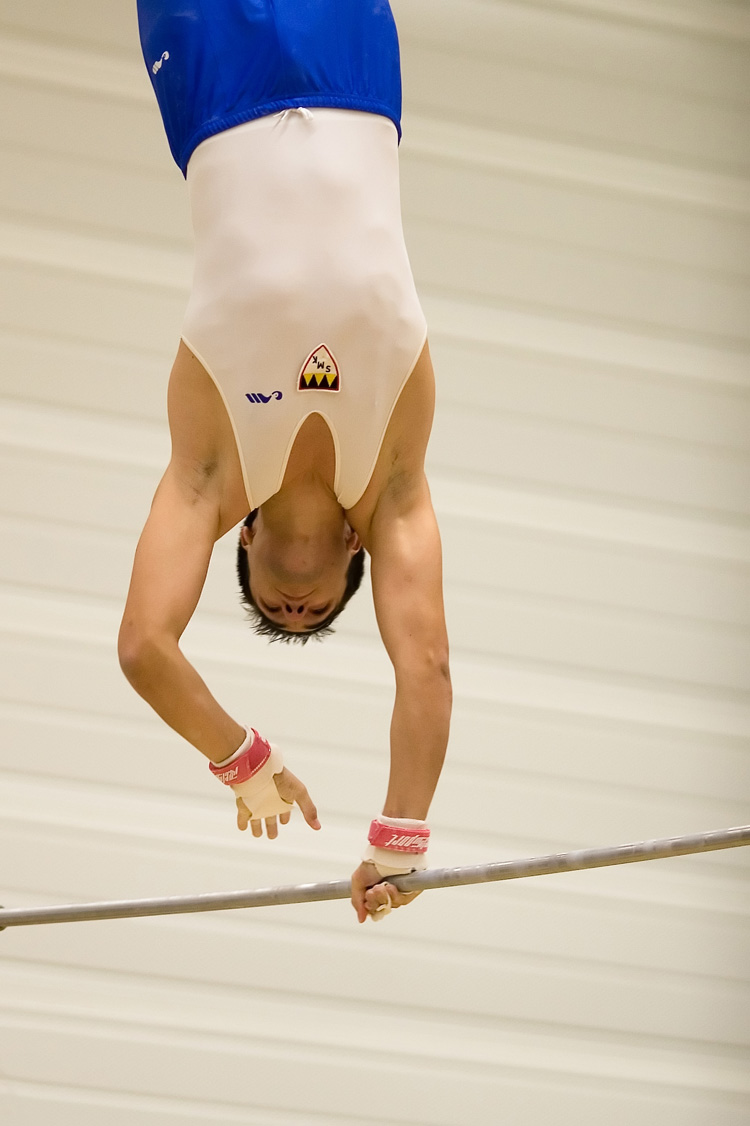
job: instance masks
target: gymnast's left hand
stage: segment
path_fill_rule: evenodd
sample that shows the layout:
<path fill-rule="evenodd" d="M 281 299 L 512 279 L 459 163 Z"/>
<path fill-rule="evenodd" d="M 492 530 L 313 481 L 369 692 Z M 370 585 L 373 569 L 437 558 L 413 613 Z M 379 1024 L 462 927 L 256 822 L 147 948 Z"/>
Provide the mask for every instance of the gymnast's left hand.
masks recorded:
<path fill-rule="evenodd" d="M 318 831 L 321 827 L 316 807 L 303 783 L 285 767 L 279 773 L 272 776 L 279 796 L 291 805 L 297 804 L 306 822 L 313 829 Z M 249 824 L 254 837 L 262 837 L 264 823 L 267 837 L 274 840 L 278 835 L 278 822 L 286 824 L 290 821 L 291 811 L 280 814 L 278 818 L 274 816 L 265 818 L 265 820 L 253 818 L 252 810 L 248 808 L 242 797 L 237 797 L 237 827 L 244 832 Z"/>
<path fill-rule="evenodd" d="M 408 893 L 402 892 L 380 875 L 376 866 L 370 861 L 363 861 L 353 874 L 351 880 L 351 902 L 357 914 L 358 922 L 363 924 L 369 917 L 374 921 L 380 920 L 391 910 L 411 903 L 421 892 L 417 891 Z"/>

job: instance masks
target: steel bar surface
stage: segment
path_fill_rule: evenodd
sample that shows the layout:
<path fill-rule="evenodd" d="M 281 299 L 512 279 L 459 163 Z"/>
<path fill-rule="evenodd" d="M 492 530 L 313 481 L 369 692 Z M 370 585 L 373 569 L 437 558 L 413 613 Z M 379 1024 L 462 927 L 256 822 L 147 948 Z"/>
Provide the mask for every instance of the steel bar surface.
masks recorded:
<path fill-rule="evenodd" d="M 464 867 L 434 869 L 393 878 L 389 881 L 403 891 L 423 890 L 500 881 L 626 864 L 738 847 L 750 844 L 750 825 L 686 836 L 652 840 L 617 846 L 575 851 Z M 44 907 L 0 909 L 0 928 L 40 924 L 129 918 L 347 899 L 350 894 L 350 881 L 342 881 L 284 886 L 274 888 L 185 896 L 87 903 Z"/>

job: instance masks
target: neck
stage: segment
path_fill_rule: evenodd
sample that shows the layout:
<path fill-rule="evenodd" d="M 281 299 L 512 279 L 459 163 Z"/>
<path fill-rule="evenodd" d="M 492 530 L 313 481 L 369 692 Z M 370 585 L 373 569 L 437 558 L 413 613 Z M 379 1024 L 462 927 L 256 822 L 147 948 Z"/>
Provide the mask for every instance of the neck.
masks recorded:
<path fill-rule="evenodd" d="M 306 473 L 285 481 L 280 491 L 262 505 L 257 518 L 260 526 L 275 536 L 284 539 L 307 539 L 314 535 L 319 536 L 326 528 L 334 532 L 341 528 L 343 511 L 332 489 L 314 474 Z"/>

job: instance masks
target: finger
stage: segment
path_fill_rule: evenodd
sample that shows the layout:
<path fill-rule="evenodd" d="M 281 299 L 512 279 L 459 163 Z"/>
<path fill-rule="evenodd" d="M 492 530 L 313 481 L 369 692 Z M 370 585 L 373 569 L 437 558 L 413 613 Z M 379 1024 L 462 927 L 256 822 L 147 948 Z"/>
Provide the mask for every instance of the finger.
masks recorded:
<path fill-rule="evenodd" d="M 281 814 L 279 818 L 280 823 L 284 825 L 288 824 L 290 820 L 291 813 L 287 812 Z"/>
<path fill-rule="evenodd" d="M 237 827 L 242 831 L 246 830 L 249 820 L 249 812 L 242 799 L 237 797 L 236 801 L 237 811 Z"/>
<path fill-rule="evenodd" d="M 421 894 L 421 891 L 407 892 L 401 892 L 392 885 L 386 885 L 389 886 L 393 908 L 407 905 L 412 902 L 415 898 Z"/>
<path fill-rule="evenodd" d="M 265 819 L 266 832 L 268 839 L 275 839 L 278 835 L 277 820 L 275 816 Z"/>
<path fill-rule="evenodd" d="M 321 826 L 318 816 L 317 810 L 313 802 L 308 797 L 308 805 L 303 807 L 301 802 L 299 803 L 303 813 L 305 820 L 310 827 L 315 830 L 320 830 Z"/>
<path fill-rule="evenodd" d="M 379 882 L 378 884 L 369 886 L 365 894 L 365 899 L 367 906 L 375 908 L 381 905 L 393 902 L 393 898 L 398 894 L 394 887 L 384 882 Z"/>
<path fill-rule="evenodd" d="M 365 905 L 367 912 L 371 915 L 382 910 L 393 906 L 393 902 L 385 891 L 374 895 L 368 894 L 365 897 Z"/>
<path fill-rule="evenodd" d="M 305 820 L 311 828 L 318 830 L 321 826 L 318 817 L 317 809 L 304 785 L 300 782 L 297 790 L 295 794 L 295 798 L 298 805 L 303 814 Z"/>
<path fill-rule="evenodd" d="M 251 830 L 254 837 L 259 838 L 263 835 L 262 821 L 257 819 L 250 820 Z"/>
<path fill-rule="evenodd" d="M 353 878 L 352 886 L 351 902 L 357 914 L 359 924 L 366 922 L 369 913 L 365 905 L 365 888 L 355 880 Z"/>
<path fill-rule="evenodd" d="M 373 922 L 380 922 L 392 909 L 392 902 L 391 897 L 385 885 L 381 885 L 377 893 L 373 895 L 367 905 L 369 914 Z"/>
<path fill-rule="evenodd" d="M 410 892 L 401 892 L 393 884 L 383 883 L 371 887 L 366 894 L 366 905 L 369 911 L 377 910 L 384 902 L 389 901 L 392 908 L 396 908 L 407 905 L 413 901 L 422 892 L 418 891 Z"/>

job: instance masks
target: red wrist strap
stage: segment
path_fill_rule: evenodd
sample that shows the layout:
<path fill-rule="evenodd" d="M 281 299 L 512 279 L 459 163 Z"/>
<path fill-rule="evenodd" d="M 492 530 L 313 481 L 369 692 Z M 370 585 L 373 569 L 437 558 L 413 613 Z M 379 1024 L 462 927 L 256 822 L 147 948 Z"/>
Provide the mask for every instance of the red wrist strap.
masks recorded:
<path fill-rule="evenodd" d="M 209 767 L 211 773 L 227 786 L 241 784 L 254 776 L 269 759 L 271 752 L 270 744 L 259 735 L 255 729 L 250 729 L 254 737 L 252 742 L 242 754 L 229 764 L 224 766 L 210 762 Z"/>
<path fill-rule="evenodd" d="M 372 821 L 368 836 L 369 843 L 376 847 L 396 852 L 404 852 L 421 854 L 426 853 L 429 845 L 430 830 L 426 826 L 413 828 L 394 827 L 376 819 Z"/>

